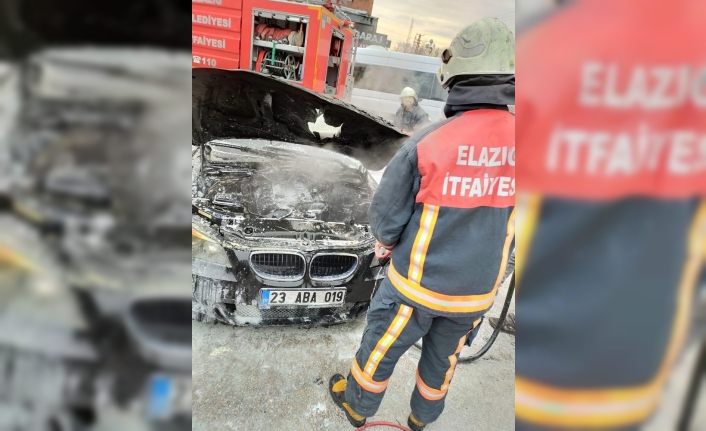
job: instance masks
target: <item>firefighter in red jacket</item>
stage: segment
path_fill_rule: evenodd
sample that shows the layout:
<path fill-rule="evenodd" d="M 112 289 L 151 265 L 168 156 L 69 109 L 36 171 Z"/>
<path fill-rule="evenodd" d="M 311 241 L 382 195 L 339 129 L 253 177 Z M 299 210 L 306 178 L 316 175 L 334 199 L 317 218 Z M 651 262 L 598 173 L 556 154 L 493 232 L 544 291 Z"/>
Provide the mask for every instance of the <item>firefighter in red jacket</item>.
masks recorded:
<path fill-rule="evenodd" d="M 440 79 L 449 92 L 445 113 L 448 118 L 410 138 L 389 163 L 369 210 L 369 220 L 378 244 L 375 251 L 379 259 L 392 255 L 387 278 L 373 295 L 361 344 L 352 364 L 348 379 L 338 373 L 330 378 L 329 389 L 333 400 L 354 426 L 359 427 L 377 411 L 397 361 L 406 350 L 422 337 L 423 347 L 412 398 L 408 424 L 413 431 L 421 430 L 441 414 L 459 354 L 483 315 L 492 305 L 506 266 L 514 235 L 515 178 L 514 117 L 507 108 L 514 103 L 514 36 L 500 20 L 485 18 L 464 29 L 443 54 Z"/>
<path fill-rule="evenodd" d="M 583 0 L 570 2 L 518 38 L 518 72 L 523 82 L 517 93 L 518 174 L 524 193 L 518 200 L 518 275 L 515 409 L 517 430 L 639 430 L 656 410 L 673 366 L 688 336 L 691 306 L 703 260 L 706 219 L 706 159 L 695 149 L 705 141 L 704 105 L 698 103 L 699 74 L 683 73 L 703 69 L 703 52 L 682 47 L 703 46 L 706 42 L 703 26 L 706 3 L 700 0 L 669 2 L 646 0 L 639 4 L 628 0 L 606 2 Z"/>

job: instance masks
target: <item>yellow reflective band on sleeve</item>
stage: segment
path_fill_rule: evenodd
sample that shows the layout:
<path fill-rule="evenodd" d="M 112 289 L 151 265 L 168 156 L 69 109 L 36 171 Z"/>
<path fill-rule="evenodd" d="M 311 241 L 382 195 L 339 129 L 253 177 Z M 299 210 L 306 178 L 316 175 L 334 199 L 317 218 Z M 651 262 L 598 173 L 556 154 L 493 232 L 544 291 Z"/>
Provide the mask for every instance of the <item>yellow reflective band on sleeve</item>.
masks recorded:
<path fill-rule="evenodd" d="M 531 243 L 532 243 L 541 212 L 542 198 L 536 195 L 519 195 L 517 201 L 516 211 L 518 211 L 517 219 L 517 223 L 520 227 L 517 237 L 516 244 L 516 256 L 515 271 L 517 284 L 516 289 L 519 289 L 519 283 L 527 261 Z"/>
<path fill-rule="evenodd" d="M 508 220 L 506 228 L 506 237 L 503 245 L 501 261 L 495 282 L 494 289 L 498 288 L 502 282 L 506 271 L 509 258 L 511 252 L 510 247 L 515 236 L 516 210 L 513 208 Z"/>
<path fill-rule="evenodd" d="M 438 216 L 439 206 L 424 204 L 417 234 L 410 255 L 410 265 L 408 273 L 408 277 L 412 282 L 420 283 L 422 278 L 425 259 Z"/>

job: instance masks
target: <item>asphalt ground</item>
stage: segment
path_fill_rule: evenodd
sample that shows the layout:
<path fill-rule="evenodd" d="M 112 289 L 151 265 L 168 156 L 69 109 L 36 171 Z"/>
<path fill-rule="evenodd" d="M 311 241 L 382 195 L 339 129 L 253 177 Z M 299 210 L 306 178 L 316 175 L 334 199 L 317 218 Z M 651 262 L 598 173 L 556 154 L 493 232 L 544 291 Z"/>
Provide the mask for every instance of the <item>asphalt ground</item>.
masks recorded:
<path fill-rule="evenodd" d="M 233 327 L 224 325 L 193 322 L 193 430 L 296 430 L 342 430 L 353 429 L 328 397 L 327 387 L 329 377 L 335 373 L 347 374 L 366 322 L 362 319 L 330 327 Z M 426 428 L 430 431 L 514 430 L 514 336 L 501 333 L 490 351 L 474 364 L 459 364 L 447 397 L 445 410 L 439 420 Z M 415 383 L 415 372 L 421 351 L 413 347 L 400 359 L 376 418 L 405 424 L 409 409 L 409 400 Z M 475 341 L 481 343 L 493 330 L 486 321 Z M 502 291 L 489 315 L 498 315 L 504 299 Z"/>

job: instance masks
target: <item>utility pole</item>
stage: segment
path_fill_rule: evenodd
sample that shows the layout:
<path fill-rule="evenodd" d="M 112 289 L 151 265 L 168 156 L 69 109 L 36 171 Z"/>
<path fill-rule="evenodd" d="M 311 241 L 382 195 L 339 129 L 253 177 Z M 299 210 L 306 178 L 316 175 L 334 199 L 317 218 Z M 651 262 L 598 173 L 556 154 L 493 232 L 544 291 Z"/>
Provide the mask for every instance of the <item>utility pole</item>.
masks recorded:
<path fill-rule="evenodd" d="M 414 23 L 414 18 L 412 18 L 411 21 L 406 40 L 405 45 L 405 51 L 408 51 L 410 48 L 410 39 L 412 34 Z"/>

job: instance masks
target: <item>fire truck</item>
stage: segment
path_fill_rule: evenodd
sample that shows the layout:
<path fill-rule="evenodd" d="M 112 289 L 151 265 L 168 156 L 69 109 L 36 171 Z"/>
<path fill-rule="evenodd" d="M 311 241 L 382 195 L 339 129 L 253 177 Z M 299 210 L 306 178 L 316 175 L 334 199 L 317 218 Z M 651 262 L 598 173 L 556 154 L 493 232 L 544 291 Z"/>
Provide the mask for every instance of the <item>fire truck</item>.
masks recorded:
<path fill-rule="evenodd" d="M 282 78 L 323 94 L 328 94 L 341 99 L 348 99 L 352 88 L 352 73 L 354 53 L 354 37 L 353 24 L 330 0 L 326 2 L 268 0 L 192 0 L 192 67 L 251 70 Z"/>

